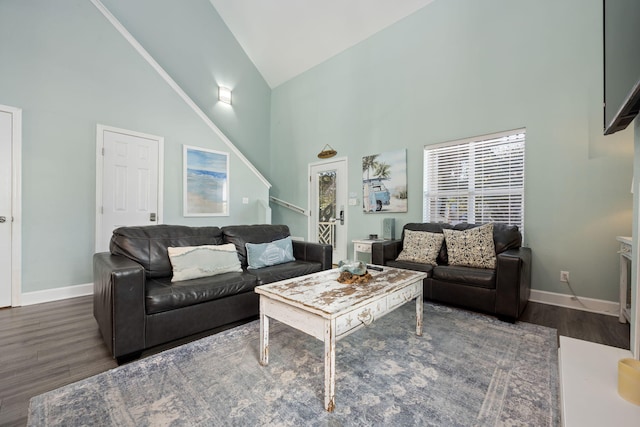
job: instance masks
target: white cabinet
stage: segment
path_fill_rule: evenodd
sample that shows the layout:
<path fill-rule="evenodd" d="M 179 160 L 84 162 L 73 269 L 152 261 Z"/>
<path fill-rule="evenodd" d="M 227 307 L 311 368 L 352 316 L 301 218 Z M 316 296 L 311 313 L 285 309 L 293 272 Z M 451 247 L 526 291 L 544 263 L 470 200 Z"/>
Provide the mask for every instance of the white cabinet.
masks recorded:
<path fill-rule="evenodd" d="M 352 242 L 354 246 L 354 253 L 353 255 L 354 261 L 358 261 L 358 253 L 368 254 L 369 258 L 367 262 L 371 262 L 372 245 L 373 243 L 385 241 L 381 239 L 372 240 L 370 239 L 363 239 L 361 240 L 353 240 Z"/>

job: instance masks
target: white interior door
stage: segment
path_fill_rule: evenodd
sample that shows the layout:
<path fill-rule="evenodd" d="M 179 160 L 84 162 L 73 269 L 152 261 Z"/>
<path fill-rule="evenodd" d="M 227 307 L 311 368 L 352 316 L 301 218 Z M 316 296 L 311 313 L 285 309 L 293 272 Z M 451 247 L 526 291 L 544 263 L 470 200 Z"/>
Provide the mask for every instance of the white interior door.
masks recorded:
<path fill-rule="evenodd" d="M 309 241 L 331 244 L 333 248 L 333 263 L 337 264 L 340 260 L 347 260 L 347 190 L 348 186 L 347 159 L 338 159 L 309 165 L 310 181 L 309 196 L 310 194 Z"/>
<path fill-rule="evenodd" d="M 98 149 L 98 167 L 99 173 L 97 194 L 98 212 L 96 224 L 96 252 L 109 251 L 109 242 L 114 229 L 121 226 L 142 225 L 151 225 L 161 223 L 162 152 L 163 138 L 120 129 L 99 126 L 97 139 Z"/>
<path fill-rule="evenodd" d="M 19 264 L 19 221 L 14 221 L 18 216 L 16 199 L 19 192 L 18 175 L 14 169 L 14 160 L 18 158 L 21 121 L 21 110 L 0 105 L 0 307 L 6 307 L 19 304 L 18 294 L 20 285 L 19 280 L 20 275 Z"/>

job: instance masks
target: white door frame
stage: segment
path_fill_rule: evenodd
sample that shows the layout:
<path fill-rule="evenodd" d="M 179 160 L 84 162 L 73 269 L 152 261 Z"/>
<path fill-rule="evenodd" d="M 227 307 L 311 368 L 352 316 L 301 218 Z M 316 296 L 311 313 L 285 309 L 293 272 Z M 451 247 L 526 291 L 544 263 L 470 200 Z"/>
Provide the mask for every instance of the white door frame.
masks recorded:
<path fill-rule="evenodd" d="M 308 218 L 308 241 L 315 241 L 316 231 L 313 226 L 314 224 L 314 218 L 317 217 L 318 213 L 314 212 L 315 204 L 312 196 L 314 192 L 311 187 L 311 171 L 313 167 L 327 165 L 333 163 L 343 163 L 345 172 L 344 183 L 344 194 L 345 198 L 344 209 L 344 219 L 345 227 L 348 227 L 348 157 L 339 157 L 317 162 L 309 163 L 308 166 L 308 175 L 309 179 L 308 184 L 308 205 L 310 214 Z M 348 230 L 345 230 L 345 247 L 343 248 L 345 252 L 345 260 L 348 256 Z M 337 263 L 338 259 L 332 262 Z M 338 205 L 336 209 L 340 209 Z"/>
<path fill-rule="evenodd" d="M 158 205 L 156 223 L 163 224 L 163 202 L 164 162 L 164 138 L 154 135 L 98 124 L 97 123 L 96 140 L 96 212 L 95 239 L 94 246 L 95 250 L 99 252 L 98 243 L 101 237 L 103 214 L 102 216 L 103 193 L 103 181 L 104 173 L 103 160 L 104 136 L 105 131 L 113 132 L 152 140 L 158 142 L 158 181 L 157 186 L 158 192 L 157 199 Z"/>
<path fill-rule="evenodd" d="M 11 204 L 11 303 L 13 307 L 21 305 L 21 276 L 22 268 L 21 258 L 22 224 L 21 220 L 22 208 L 21 201 L 22 197 L 21 190 L 22 141 L 22 109 L 4 105 L 0 105 L 0 110 L 8 113 L 12 115 L 12 157 L 11 161 L 12 173 Z"/>

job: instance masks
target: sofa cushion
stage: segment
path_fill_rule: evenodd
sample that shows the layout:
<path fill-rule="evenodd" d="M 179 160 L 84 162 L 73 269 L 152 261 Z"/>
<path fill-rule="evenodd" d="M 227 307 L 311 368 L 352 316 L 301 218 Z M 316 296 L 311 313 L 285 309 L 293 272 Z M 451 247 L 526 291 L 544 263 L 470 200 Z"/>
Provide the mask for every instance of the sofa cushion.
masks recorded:
<path fill-rule="evenodd" d="M 424 272 L 428 274 L 428 277 L 431 277 L 434 267 L 433 265 L 429 264 L 422 263 L 409 261 L 395 261 L 391 260 L 387 261 L 385 265 L 392 267 L 411 270 Z"/>
<path fill-rule="evenodd" d="M 223 244 L 221 245 L 210 245 L 179 247 L 168 247 L 168 253 L 172 266 L 173 271 L 172 282 L 180 281 L 203 277 L 211 276 L 228 272 L 243 272 L 235 249 L 235 245 L 231 244 Z"/>
<path fill-rule="evenodd" d="M 433 270 L 433 279 L 449 282 L 491 289 L 495 289 L 496 277 L 496 270 L 490 269 L 482 269 L 470 267 L 456 266 L 435 266 Z"/>
<path fill-rule="evenodd" d="M 285 238 L 266 243 L 246 243 L 248 268 L 253 269 L 258 269 L 264 267 L 280 264 L 287 262 L 294 261 L 293 252 L 292 241 L 290 237 Z"/>
<path fill-rule="evenodd" d="M 153 225 L 151 226 L 135 226 L 121 227 L 114 230 L 110 243 L 111 254 L 124 256 L 142 265 L 147 277 L 170 277 L 172 273 L 172 268 L 167 250 L 169 246 L 175 247 L 223 244 L 221 229 L 217 227 L 194 227 L 175 225 Z"/>
<path fill-rule="evenodd" d="M 290 235 L 289 228 L 285 225 L 272 225 L 263 224 L 259 225 L 250 225 L 228 226 L 222 227 L 222 235 L 225 243 L 233 243 L 236 247 L 239 259 L 243 268 L 247 268 L 248 266 L 246 247 L 246 243 L 267 243 L 286 238 Z"/>
<path fill-rule="evenodd" d="M 406 230 L 419 231 L 434 233 L 443 233 L 443 229 L 453 229 L 452 225 L 445 223 L 408 223 L 403 227 L 402 240 L 404 237 Z M 448 262 L 447 250 L 446 246 L 443 241 L 443 243 L 435 263 L 439 265 L 446 265 Z"/>
<path fill-rule="evenodd" d="M 257 284 L 256 277 L 246 272 L 239 273 L 233 272 L 218 275 L 182 281 L 174 282 L 168 277 L 147 279 L 145 290 L 145 309 L 147 314 L 152 314 L 189 306 L 246 292 L 252 292 Z"/>
<path fill-rule="evenodd" d="M 266 267 L 257 269 L 253 269 L 249 268 L 247 271 L 251 274 L 256 276 L 259 285 L 261 285 L 296 277 L 321 271 L 323 266 L 319 263 L 296 260 L 291 262 Z"/>
<path fill-rule="evenodd" d="M 403 249 L 396 259 L 399 261 L 411 261 L 419 263 L 436 264 L 436 260 L 442 246 L 444 235 L 440 233 L 434 233 L 409 230 L 404 231 Z"/>
<path fill-rule="evenodd" d="M 521 247 L 522 243 L 522 236 L 519 230 L 518 226 L 501 223 L 493 223 L 493 236 L 496 255 L 501 253 L 509 249 L 515 249 Z M 480 226 L 479 224 L 459 223 L 454 226 L 453 229 L 458 230 L 466 230 Z"/>
<path fill-rule="evenodd" d="M 447 248 L 449 265 L 473 267 L 491 269 L 495 268 L 496 260 L 496 255 L 493 237 L 493 223 L 487 224 L 462 231 L 458 230 L 443 230 L 445 237 L 445 241 Z"/>

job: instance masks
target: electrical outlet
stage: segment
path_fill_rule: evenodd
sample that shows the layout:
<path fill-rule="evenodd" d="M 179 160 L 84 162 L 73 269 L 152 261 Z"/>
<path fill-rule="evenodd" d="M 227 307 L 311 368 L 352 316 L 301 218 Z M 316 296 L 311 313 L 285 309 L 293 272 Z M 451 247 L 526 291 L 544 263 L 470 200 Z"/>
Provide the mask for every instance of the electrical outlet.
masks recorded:
<path fill-rule="evenodd" d="M 569 282 L 569 272 L 567 271 L 561 271 L 560 274 L 560 281 L 563 282 Z"/>

